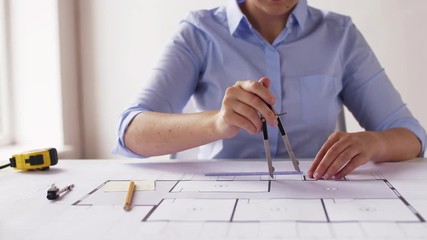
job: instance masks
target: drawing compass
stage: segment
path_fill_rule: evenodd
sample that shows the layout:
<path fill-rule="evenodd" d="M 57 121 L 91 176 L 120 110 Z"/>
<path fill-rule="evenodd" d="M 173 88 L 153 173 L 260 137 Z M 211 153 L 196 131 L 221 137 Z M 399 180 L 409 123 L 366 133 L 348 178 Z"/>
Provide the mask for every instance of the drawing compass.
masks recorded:
<path fill-rule="evenodd" d="M 286 112 L 277 114 L 276 112 L 271 105 L 267 104 L 272 111 L 273 111 L 276 116 L 278 123 L 279 130 L 290 158 L 294 167 L 295 171 L 300 172 L 299 163 L 299 162 L 296 158 L 291 145 L 287 134 L 281 121 L 279 116 L 282 115 L 286 114 Z M 261 115 L 260 117 L 262 122 L 262 126 L 263 136 L 264 146 L 266 154 L 266 158 L 270 177 L 273 178 L 274 176 L 274 172 L 275 170 L 273 166 L 272 161 L 270 146 L 268 136 L 267 126 L 266 119 Z"/>

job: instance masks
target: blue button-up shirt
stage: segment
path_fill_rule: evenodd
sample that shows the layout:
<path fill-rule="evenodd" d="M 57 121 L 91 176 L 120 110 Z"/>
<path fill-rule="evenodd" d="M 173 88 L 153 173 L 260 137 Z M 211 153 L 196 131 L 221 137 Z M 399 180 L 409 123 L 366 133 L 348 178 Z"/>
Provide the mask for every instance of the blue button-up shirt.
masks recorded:
<path fill-rule="evenodd" d="M 128 125 L 137 114 L 144 111 L 151 111 L 171 113 L 181 113 L 184 107 L 191 97 L 194 99 L 196 111 L 220 110 L 225 90 L 239 80 L 256 80 L 267 75 L 271 80 L 270 89 L 278 100 L 274 107 L 278 111 L 287 113 L 282 119 L 297 158 L 314 157 L 327 138 L 335 129 L 337 120 L 344 104 L 366 130 L 378 131 L 398 127 L 408 128 L 418 137 L 425 149 L 426 133 L 417 120 L 413 117 L 398 93 L 389 80 L 374 54 L 349 17 L 308 7 L 306 0 L 300 0 L 290 16 L 285 27 L 271 45 L 255 29 L 241 11 L 236 0 L 230 0 L 228 6 L 192 12 L 180 25 L 178 30 L 164 52 L 134 104 L 122 114 L 119 129 L 118 147 L 115 152 L 130 157 L 142 157 L 130 151 L 124 144 L 124 134 Z M 235 138 L 220 140 L 200 147 L 199 158 L 266 158 L 261 134 L 250 134 L 242 130 Z M 277 127 L 268 129 L 270 138 L 271 150 L 274 157 L 288 157 Z"/>

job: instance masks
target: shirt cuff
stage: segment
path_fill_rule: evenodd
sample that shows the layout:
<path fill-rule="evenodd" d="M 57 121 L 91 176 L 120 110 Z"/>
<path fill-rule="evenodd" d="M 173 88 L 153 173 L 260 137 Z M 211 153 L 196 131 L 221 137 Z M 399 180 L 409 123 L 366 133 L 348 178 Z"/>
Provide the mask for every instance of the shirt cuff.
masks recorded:
<path fill-rule="evenodd" d="M 407 122 L 403 124 L 399 124 L 398 126 L 392 126 L 395 127 L 400 127 L 405 128 L 409 130 L 413 133 L 414 133 L 416 137 L 417 137 L 421 144 L 421 151 L 418 157 L 423 158 L 425 153 L 426 147 L 427 136 L 425 131 L 423 127 L 421 127 L 418 123 L 414 124 L 410 124 L 413 122 Z"/>
<path fill-rule="evenodd" d="M 112 153 L 115 154 L 127 157 L 134 158 L 146 158 L 143 156 L 135 153 L 126 147 L 124 141 L 124 135 L 130 123 L 136 116 L 137 115 L 144 111 L 132 111 L 127 114 L 127 116 L 123 116 L 119 125 L 118 140 L 117 146 L 116 147 L 113 151 Z"/>

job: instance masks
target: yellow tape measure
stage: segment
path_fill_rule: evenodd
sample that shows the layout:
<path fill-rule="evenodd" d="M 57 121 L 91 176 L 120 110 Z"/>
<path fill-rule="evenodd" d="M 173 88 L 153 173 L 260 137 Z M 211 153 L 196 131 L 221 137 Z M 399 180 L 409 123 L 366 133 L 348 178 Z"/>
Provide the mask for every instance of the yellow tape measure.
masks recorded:
<path fill-rule="evenodd" d="M 45 148 L 47 149 L 42 149 L 29 151 L 14 155 L 9 159 L 10 163 L 0 167 L 3 168 L 9 166 L 14 168 L 18 170 L 32 170 L 30 169 L 47 170 L 51 165 L 56 165 L 58 161 L 58 156 L 56 148 Z"/>

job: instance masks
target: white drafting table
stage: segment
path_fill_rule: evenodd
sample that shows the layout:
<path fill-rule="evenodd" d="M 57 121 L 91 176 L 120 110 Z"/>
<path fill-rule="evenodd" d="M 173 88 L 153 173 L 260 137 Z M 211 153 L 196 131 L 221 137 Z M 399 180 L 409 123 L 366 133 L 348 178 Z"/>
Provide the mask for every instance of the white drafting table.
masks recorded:
<path fill-rule="evenodd" d="M 206 176 L 207 173 L 252 172 L 268 171 L 265 160 L 247 160 L 243 161 L 223 160 L 118 159 L 114 160 L 62 160 L 48 171 L 20 172 L 10 168 L 0 170 L 0 239 L 157 239 L 411 239 L 427 239 L 427 159 L 415 159 L 407 162 L 364 165 L 345 179 L 326 181 L 314 181 L 299 175 L 282 175 L 271 181 L 268 176 Z M 122 207 L 126 192 L 115 191 L 111 192 L 105 191 L 108 184 L 148 179 L 156 180 L 156 189 L 152 191 L 136 191 L 134 198 L 134 208 L 129 212 L 125 212 Z M 53 182 L 60 188 L 71 184 L 75 185 L 74 189 L 55 202 L 46 199 L 47 190 Z M 275 160 L 274 165 L 278 171 L 292 169 L 291 162 Z M 300 161 L 302 171 L 306 172 L 312 161 Z"/>

